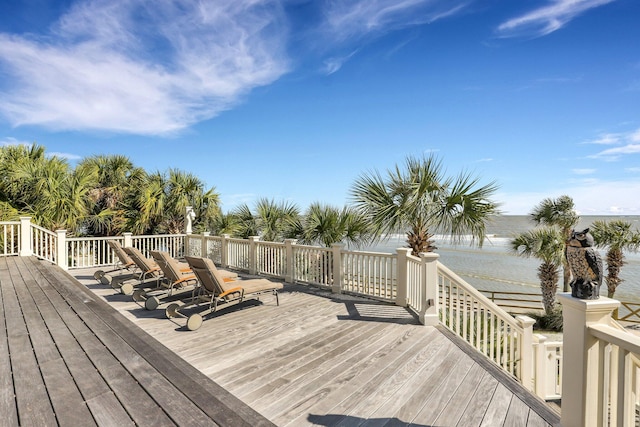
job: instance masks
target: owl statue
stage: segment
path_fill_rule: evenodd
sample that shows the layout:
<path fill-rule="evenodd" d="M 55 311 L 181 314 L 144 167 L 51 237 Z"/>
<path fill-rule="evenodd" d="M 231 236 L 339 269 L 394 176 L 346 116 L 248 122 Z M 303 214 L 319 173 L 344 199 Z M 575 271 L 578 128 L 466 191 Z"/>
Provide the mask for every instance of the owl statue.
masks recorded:
<path fill-rule="evenodd" d="M 565 255 L 572 274 L 572 279 L 570 283 L 572 291 L 572 296 L 581 299 L 598 299 L 603 277 L 603 263 L 599 253 L 595 250 L 593 237 L 589 232 L 589 228 L 579 231 L 573 230 L 570 238 L 567 244 Z"/>

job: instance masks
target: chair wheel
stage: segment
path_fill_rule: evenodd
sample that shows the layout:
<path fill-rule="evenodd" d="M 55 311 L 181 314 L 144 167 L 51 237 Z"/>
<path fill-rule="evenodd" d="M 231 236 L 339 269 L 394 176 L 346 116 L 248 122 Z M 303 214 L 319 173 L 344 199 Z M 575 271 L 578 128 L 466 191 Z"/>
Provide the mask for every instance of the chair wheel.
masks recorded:
<path fill-rule="evenodd" d="M 102 284 L 111 286 L 112 282 L 113 282 L 113 278 L 111 275 L 107 274 L 103 274 L 103 276 L 99 279 Z"/>
<path fill-rule="evenodd" d="M 158 307 L 160 303 L 159 299 L 155 296 L 152 296 L 145 300 L 145 309 L 150 310 L 154 310 Z"/>
<path fill-rule="evenodd" d="M 203 322 L 203 319 L 201 315 L 196 313 L 188 317 L 187 322 L 187 326 L 188 330 L 193 331 L 199 329 Z"/>
<path fill-rule="evenodd" d="M 132 284 L 128 283 L 124 283 L 120 288 L 120 292 L 125 295 L 132 295 L 134 291 L 133 286 Z"/>
<path fill-rule="evenodd" d="M 167 306 L 165 313 L 166 317 L 170 319 L 173 318 L 178 317 L 179 314 L 178 311 L 181 305 L 176 303 L 172 303 Z"/>
<path fill-rule="evenodd" d="M 100 280 L 105 274 L 106 273 L 102 270 L 97 270 L 93 275 L 94 279 L 100 281 Z"/>

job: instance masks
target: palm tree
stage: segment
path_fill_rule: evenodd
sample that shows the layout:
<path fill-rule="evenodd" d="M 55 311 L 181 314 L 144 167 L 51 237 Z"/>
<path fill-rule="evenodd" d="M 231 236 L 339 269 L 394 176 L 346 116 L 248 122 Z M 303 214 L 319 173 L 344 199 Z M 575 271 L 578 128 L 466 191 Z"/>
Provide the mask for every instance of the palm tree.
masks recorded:
<path fill-rule="evenodd" d="M 80 161 L 76 168 L 76 172 L 86 170 L 94 171 L 97 177 L 97 182 L 88 195 L 94 204 L 91 215 L 86 222 L 87 233 L 96 236 L 107 236 L 120 234 L 125 228 L 125 215 L 123 201 L 130 183 L 137 181 L 136 176 L 144 175 L 144 170 L 135 166 L 125 155 L 96 155 Z"/>
<path fill-rule="evenodd" d="M 632 230 L 632 225 L 630 222 L 621 220 L 614 220 L 610 221 L 595 221 L 589 229 L 593 237 L 597 247 L 607 247 L 607 252 L 606 256 L 607 264 L 607 273 L 606 280 L 609 298 L 613 298 L 616 290 L 623 280 L 619 277 L 619 273 L 622 267 L 625 263 L 624 258 L 624 251 L 629 250 L 635 252 L 640 248 L 640 232 Z"/>
<path fill-rule="evenodd" d="M 538 276 L 540 283 L 545 313 L 551 315 L 555 309 L 556 303 L 556 294 L 558 286 L 559 274 L 559 268 L 563 261 L 564 257 L 565 241 L 563 236 L 560 231 L 555 228 L 549 227 L 544 227 L 528 231 L 520 234 L 511 240 L 510 244 L 513 252 L 522 257 L 533 257 L 538 259 L 542 262 L 538 268 Z"/>
<path fill-rule="evenodd" d="M 351 194 L 356 207 L 370 222 L 376 235 L 383 236 L 402 231 L 406 232 L 408 244 L 416 255 L 421 252 L 430 252 L 435 249 L 432 233 L 437 232 L 449 235 L 456 242 L 460 242 L 465 235 L 471 236 L 471 244 L 477 242 L 481 246 L 485 237 L 486 223 L 492 215 L 498 214 L 498 205 L 489 199 L 497 189 L 497 185 L 493 182 L 479 187 L 479 179 L 465 172 L 461 173 L 456 178 L 444 176 L 441 162 L 434 155 L 424 158 L 407 157 L 403 168 L 397 165 L 384 176 L 378 172 L 368 173 L 361 176 L 352 187 Z"/>
<path fill-rule="evenodd" d="M 213 188 L 205 190 L 204 183 L 190 173 L 172 169 L 167 175 L 160 172 L 135 177 L 135 183 L 129 186 L 129 190 L 124 199 L 127 221 L 127 226 L 133 233 L 170 233 L 175 234 L 183 232 L 185 224 L 185 214 L 187 206 L 193 206 L 196 214 L 194 229 L 204 229 L 215 217 L 219 212 L 218 201 L 219 197 Z"/>
<path fill-rule="evenodd" d="M 544 225 L 554 227 L 558 227 L 566 242 L 569 240 L 572 230 L 579 221 L 579 217 L 574 208 L 574 203 L 571 197 L 564 195 L 555 199 L 547 198 L 534 207 L 530 215 L 532 221 L 539 225 Z M 562 264 L 563 266 L 563 291 L 566 292 L 570 291 L 571 272 L 566 258 L 563 258 Z"/>
<path fill-rule="evenodd" d="M 260 236 L 263 241 L 271 241 L 275 242 L 290 238 L 296 238 L 300 230 L 299 213 L 298 207 L 294 204 L 289 203 L 285 201 L 279 202 L 261 197 L 256 203 L 254 212 L 247 205 L 243 204 L 235 208 L 231 213 L 237 226 L 236 236 L 242 238 L 247 238 L 251 236 Z"/>
<path fill-rule="evenodd" d="M 319 243 L 329 248 L 334 243 L 344 242 L 358 246 L 365 244 L 371 239 L 372 235 L 370 229 L 369 223 L 365 217 L 352 207 L 345 207 L 341 209 L 319 203 L 314 203 L 310 205 L 305 214 L 300 225 L 300 238 L 304 244 L 314 244 Z"/>

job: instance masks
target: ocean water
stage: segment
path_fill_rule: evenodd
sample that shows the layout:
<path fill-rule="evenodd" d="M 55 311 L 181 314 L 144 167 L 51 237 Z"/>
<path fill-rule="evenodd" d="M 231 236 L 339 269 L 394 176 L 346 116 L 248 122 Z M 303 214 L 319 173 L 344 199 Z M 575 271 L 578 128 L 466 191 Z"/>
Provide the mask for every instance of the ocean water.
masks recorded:
<path fill-rule="evenodd" d="M 535 227 L 528 216 L 501 216 L 487 226 L 488 238 L 481 248 L 462 243 L 453 245 L 445 239 L 435 239 L 441 262 L 477 289 L 488 290 L 522 292 L 540 292 L 539 281 L 536 271 L 541 262 L 534 258 L 522 258 L 510 252 L 509 242 L 514 236 Z M 625 256 L 626 263 L 621 269 L 620 276 L 624 281 L 618 286 L 615 297 L 621 301 L 640 302 L 640 254 L 626 251 Z M 595 220 L 605 220 L 620 219 L 631 222 L 635 228 L 640 230 L 640 216 L 582 216 L 576 229 L 589 227 Z M 395 252 L 395 248 L 406 247 L 405 236 L 397 235 L 366 250 L 382 252 Z M 599 249 L 606 270 L 605 249 Z M 606 296 L 606 284 L 602 283 L 601 294 Z M 560 276 L 559 291 L 562 291 L 562 278 Z"/>

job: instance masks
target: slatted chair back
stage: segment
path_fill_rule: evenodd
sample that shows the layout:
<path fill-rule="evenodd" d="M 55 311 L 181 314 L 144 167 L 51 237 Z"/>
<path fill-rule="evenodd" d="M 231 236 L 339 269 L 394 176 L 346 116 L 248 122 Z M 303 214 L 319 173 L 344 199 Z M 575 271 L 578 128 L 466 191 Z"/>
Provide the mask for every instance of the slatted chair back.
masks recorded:
<path fill-rule="evenodd" d="M 131 258 L 142 272 L 146 274 L 151 273 L 149 272 L 159 271 L 160 269 L 157 263 L 152 259 L 145 257 L 139 249 L 132 247 L 126 247 L 122 249 L 131 257 Z"/>
<path fill-rule="evenodd" d="M 109 240 L 107 243 L 109 247 L 113 250 L 120 262 L 123 268 L 128 268 L 132 267 L 136 265 L 132 258 L 126 253 L 121 245 L 118 241 L 113 240 Z"/>
<path fill-rule="evenodd" d="M 195 277 L 191 270 L 187 266 L 186 264 L 182 264 L 175 260 L 168 252 L 162 251 L 151 251 L 150 253 L 153 259 L 158 265 L 162 271 L 165 277 L 170 283 L 175 284 L 194 279 Z"/>
<path fill-rule="evenodd" d="M 186 256 L 185 259 L 198 279 L 200 283 L 210 294 L 217 295 L 221 294 L 226 290 L 220 285 L 226 283 L 220 274 L 212 260 L 207 258 Z"/>

